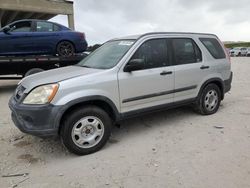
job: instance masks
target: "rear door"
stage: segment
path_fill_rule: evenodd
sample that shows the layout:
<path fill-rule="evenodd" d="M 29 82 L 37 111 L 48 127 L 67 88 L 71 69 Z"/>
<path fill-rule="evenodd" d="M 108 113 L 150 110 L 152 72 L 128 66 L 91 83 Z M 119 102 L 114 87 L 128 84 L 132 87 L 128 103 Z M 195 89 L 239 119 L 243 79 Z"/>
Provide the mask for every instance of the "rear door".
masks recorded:
<path fill-rule="evenodd" d="M 195 41 L 191 38 L 172 38 L 171 40 L 173 52 L 174 61 L 175 67 L 174 65 L 175 77 L 175 88 L 174 101 L 177 102 L 195 98 L 198 92 L 198 87 L 204 78 L 209 74 L 210 70 L 210 66 L 203 61 L 201 51 Z"/>
<path fill-rule="evenodd" d="M 60 27 L 53 23 L 44 21 L 36 21 L 35 24 L 35 31 L 33 36 L 34 40 L 34 50 L 38 52 L 39 53 L 47 53 L 51 54 L 55 52 L 56 45 L 59 40 L 60 34 Z"/>
<path fill-rule="evenodd" d="M 174 76 L 174 71 L 171 65 L 169 55 L 169 47 L 168 40 L 163 38 L 164 39 L 151 39 L 144 42 L 137 50 L 133 55 L 130 60 L 137 59 L 144 61 L 144 69 L 131 72 L 124 72 L 123 68 L 119 71 L 118 75 L 120 94 L 120 104 L 122 113 L 143 109 L 173 102 Z"/>

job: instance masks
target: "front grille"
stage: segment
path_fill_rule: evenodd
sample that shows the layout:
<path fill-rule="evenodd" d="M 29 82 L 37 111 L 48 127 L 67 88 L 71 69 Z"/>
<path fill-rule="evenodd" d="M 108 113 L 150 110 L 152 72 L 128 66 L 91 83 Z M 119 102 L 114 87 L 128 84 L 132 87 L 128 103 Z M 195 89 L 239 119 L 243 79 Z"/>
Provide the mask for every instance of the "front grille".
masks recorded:
<path fill-rule="evenodd" d="M 21 85 L 19 85 L 16 89 L 15 94 L 15 98 L 18 100 L 20 100 L 23 95 L 26 88 Z"/>

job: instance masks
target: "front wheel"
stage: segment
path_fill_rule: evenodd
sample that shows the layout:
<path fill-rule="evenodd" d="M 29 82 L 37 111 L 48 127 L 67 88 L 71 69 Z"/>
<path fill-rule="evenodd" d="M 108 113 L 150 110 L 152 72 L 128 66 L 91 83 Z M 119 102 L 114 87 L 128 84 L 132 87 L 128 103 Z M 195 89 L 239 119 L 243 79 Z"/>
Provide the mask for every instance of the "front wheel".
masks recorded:
<path fill-rule="evenodd" d="M 221 92 L 219 88 L 216 84 L 208 84 L 203 90 L 200 96 L 195 105 L 195 110 L 199 113 L 203 115 L 209 115 L 213 114 L 217 112 L 219 108 L 221 100 Z"/>
<path fill-rule="evenodd" d="M 63 123 L 61 131 L 61 135 L 62 141 L 69 151 L 78 155 L 84 155 L 88 154 L 93 153 L 99 150 L 105 145 L 109 138 L 111 133 L 111 127 L 112 123 L 111 119 L 107 113 L 103 110 L 97 107 L 93 106 L 88 106 L 81 108 L 74 111 L 68 115 Z"/>

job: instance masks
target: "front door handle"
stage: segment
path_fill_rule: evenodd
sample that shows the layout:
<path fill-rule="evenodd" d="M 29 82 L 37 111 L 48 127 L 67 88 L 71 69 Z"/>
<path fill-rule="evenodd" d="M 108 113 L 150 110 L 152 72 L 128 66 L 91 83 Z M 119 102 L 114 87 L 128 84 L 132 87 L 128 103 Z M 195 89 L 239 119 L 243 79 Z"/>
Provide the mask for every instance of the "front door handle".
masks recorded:
<path fill-rule="evenodd" d="M 159 74 L 163 76 L 165 75 L 169 75 L 173 73 L 172 71 L 164 71 Z"/>
<path fill-rule="evenodd" d="M 204 69 L 209 69 L 211 67 L 209 66 L 204 66 L 204 65 L 199 68 L 201 69 L 203 70 Z"/>

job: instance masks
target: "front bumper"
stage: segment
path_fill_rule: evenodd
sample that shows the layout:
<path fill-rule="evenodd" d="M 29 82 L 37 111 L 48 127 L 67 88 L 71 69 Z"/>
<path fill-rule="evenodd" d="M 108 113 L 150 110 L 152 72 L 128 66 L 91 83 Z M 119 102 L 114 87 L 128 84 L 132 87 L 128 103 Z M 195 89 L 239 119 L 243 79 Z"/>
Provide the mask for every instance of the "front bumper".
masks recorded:
<path fill-rule="evenodd" d="M 41 105 L 25 105 L 16 101 L 15 97 L 11 97 L 9 101 L 9 106 L 12 112 L 11 116 L 14 123 L 19 130 L 25 133 L 41 137 L 56 136 L 58 135 L 59 116 L 60 106 L 55 106 L 51 104 Z"/>

